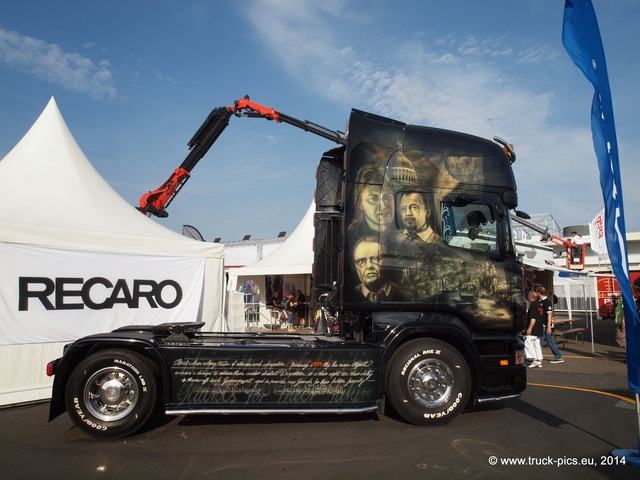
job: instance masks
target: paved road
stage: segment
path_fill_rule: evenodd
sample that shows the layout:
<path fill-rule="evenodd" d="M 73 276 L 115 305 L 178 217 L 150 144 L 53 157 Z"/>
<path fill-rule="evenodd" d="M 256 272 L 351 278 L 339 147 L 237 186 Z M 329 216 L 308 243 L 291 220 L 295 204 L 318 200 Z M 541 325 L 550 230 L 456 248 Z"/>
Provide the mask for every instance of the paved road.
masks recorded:
<path fill-rule="evenodd" d="M 609 453 L 616 448 L 637 448 L 638 434 L 637 416 L 627 384 L 623 351 L 605 342 L 598 344 L 594 356 L 589 343 L 571 342 L 565 348 L 565 363 L 556 365 L 545 362 L 543 368 L 529 370 L 529 387 L 520 399 L 493 404 L 458 417 L 452 424 L 434 428 L 422 428 L 409 425 L 391 416 L 379 415 L 353 416 L 228 416 L 199 416 L 169 418 L 162 424 L 125 439 L 106 441 L 95 440 L 78 431 L 65 415 L 47 424 L 48 404 L 41 404 L 0 410 L 0 459 L 5 479 L 91 479 L 96 478 L 215 479 L 429 479 L 433 478 L 474 479 L 540 479 L 627 479 L 640 477 L 640 467 L 617 465 Z M 502 465 L 518 458 L 529 465 Z M 589 466 L 576 466 L 574 462 L 587 462 Z"/>

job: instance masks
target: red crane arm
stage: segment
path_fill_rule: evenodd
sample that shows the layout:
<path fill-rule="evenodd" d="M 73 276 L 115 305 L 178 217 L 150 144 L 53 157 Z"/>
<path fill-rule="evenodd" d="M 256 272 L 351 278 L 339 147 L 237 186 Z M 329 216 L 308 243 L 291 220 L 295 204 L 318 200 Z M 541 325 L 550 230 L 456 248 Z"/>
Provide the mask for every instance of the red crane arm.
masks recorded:
<path fill-rule="evenodd" d="M 245 97 L 236 101 L 233 106 L 221 107 L 214 108 L 188 144 L 190 152 L 182 163 L 164 183 L 158 188 L 142 195 L 137 209 L 148 216 L 154 215 L 163 218 L 168 216 L 166 209 L 189 178 L 192 170 L 208 151 L 220 135 L 227 128 L 231 115 L 263 118 L 289 124 L 323 137 L 343 145 L 347 144 L 344 133 L 331 130 L 306 120 L 302 121 L 279 112 L 269 107 L 251 101 L 249 97 Z"/>

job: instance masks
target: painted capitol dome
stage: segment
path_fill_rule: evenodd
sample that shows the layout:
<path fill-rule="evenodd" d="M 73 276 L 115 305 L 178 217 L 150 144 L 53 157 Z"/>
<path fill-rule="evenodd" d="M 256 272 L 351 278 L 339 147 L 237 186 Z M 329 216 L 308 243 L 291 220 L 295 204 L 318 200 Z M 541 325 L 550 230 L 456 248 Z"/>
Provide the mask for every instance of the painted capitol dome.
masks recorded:
<path fill-rule="evenodd" d="M 396 150 L 391 156 L 387 168 L 387 174 L 390 180 L 404 186 L 416 186 L 418 183 L 418 179 L 416 171 L 412 163 L 404 154 L 402 145 L 399 141 L 396 145 Z"/>

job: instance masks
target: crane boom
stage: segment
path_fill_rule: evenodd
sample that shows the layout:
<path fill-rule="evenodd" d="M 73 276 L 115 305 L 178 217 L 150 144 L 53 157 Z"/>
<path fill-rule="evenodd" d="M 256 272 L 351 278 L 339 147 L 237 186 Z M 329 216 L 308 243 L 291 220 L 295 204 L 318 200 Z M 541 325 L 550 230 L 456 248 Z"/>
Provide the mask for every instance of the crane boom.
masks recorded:
<path fill-rule="evenodd" d="M 165 219 L 168 215 L 167 208 L 190 177 L 192 170 L 205 155 L 229 124 L 231 116 L 263 118 L 281 123 L 285 123 L 335 142 L 341 145 L 346 145 L 346 137 L 344 133 L 326 128 L 306 120 L 300 120 L 250 100 L 247 95 L 241 99 L 234 102 L 234 106 L 220 107 L 214 108 L 188 143 L 190 151 L 179 167 L 175 169 L 172 175 L 158 188 L 142 195 L 137 209 L 148 216 L 154 215 Z"/>
<path fill-rule="evenodd" d="M 575 270 L 575 269 L 584 270 L 584 245 L 578 245 L 570 241 L 557 236 L 550 233 L 547 227 L 543 227 L 527 219 L 515 215 L 511 215 L 512 220 L 517 222 L 541 234 L 541 241 L 548 241 L 565 248 L 567 253 L 567 268 Z"/>

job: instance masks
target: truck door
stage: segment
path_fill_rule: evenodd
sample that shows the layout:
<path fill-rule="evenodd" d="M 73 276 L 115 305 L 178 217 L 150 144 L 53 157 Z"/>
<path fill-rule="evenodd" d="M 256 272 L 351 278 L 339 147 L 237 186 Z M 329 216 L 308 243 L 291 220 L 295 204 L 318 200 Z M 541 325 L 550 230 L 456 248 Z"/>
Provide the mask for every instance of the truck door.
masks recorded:
<path fill-rule="evenodd" d="M 475 198 L 473 203 L 460 202 L 459 200 L 445 201 L 441 203 L 443 243 L 452 255 L 442 264 L 438 275 L 442 282 L 438 300 L 438 309 L 455 309 L 462 313 L 472 324 L 484 328 L 509 329 L 513 328 L 513 317 L 514 295 L 521 291 L 522 279 L 522 269 L 514 255 L 508 215 L 504 206 L 489 198 L 485 200 Z"/>

